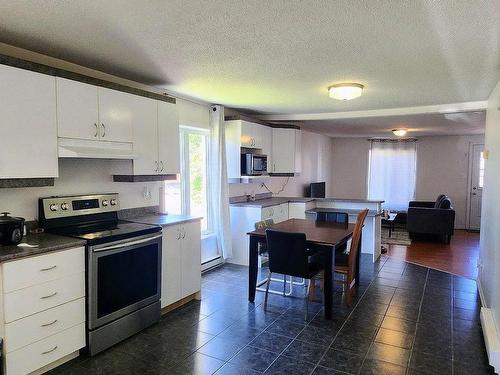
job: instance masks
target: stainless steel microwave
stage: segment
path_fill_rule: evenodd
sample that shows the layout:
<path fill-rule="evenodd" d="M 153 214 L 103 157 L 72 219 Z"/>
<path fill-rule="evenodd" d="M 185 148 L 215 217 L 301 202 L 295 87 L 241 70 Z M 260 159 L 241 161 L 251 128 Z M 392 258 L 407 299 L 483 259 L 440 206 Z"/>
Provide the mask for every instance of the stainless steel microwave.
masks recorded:
<path fill-rule="evenodd" d="M 252 176 L 264 175 L 267 174 L 267 155 L 247 153 L 243 153 L 241 156 L 241 175 Z"/>

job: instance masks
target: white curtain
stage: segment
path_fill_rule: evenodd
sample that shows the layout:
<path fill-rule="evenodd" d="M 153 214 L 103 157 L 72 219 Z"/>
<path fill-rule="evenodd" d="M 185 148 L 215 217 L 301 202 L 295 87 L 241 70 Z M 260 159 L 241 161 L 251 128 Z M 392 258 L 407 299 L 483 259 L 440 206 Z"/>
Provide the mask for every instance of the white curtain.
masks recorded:
<path fill-rule="evenodd" d="M 211 222 L 217 237 L 218 246 L 224 259 L 231 258 L 232 254 L 230 224 L 229 195 L 229 189 L 227 179 L 224 118 L 224 107 L 217 105 L 210 107 L 210 142 L 209 163 L 210 183 L 209 212 L 211 216 Z"/>
<path fill-rule="evenodd" d="M 416 140 L 409 139 L 407 140 L 371 140 L 368 189 L 368 199 L 380 199 L 385 201 L 384 208 L 392 210 L 406 210 L 408 207 L 408 201 L 415 199 L 416 171 Z"/>

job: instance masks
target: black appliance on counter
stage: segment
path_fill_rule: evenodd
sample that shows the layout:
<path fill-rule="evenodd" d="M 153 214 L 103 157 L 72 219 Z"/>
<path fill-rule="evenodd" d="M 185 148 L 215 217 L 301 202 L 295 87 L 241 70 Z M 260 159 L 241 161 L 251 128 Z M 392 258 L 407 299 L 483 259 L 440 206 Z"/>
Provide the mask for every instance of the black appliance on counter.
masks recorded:
<path fill-rule="evenodd" d="M 0 245 L 7 245 L 16 244 L 21 242 L 24 234 L 25 228 L 25 219 L 18 217 L 13 217 L 9 216 L 10 212 L 2 212 L 0 215 Z"/>
<path fill-rule="evenodd" d="M 161 256 L 162 238 L 161 227 L 118 220 L 119 200 L 118 194 L 99 194 L 96 195 L 39 198 L 39 225 L 47 232 L 78 238 L 86 240 L 86 308 L 87 348 L 90 355 L 94 355 L 125 339 L 158 321 L 160 317 L 161 276 Z"/>
<path fill-rule="evenodd" d="M 326 183 L 324 182 L 314 182 L 316 183 L 311 183 L 308 189 L 307 188 L 306 196 L 314 198 L 325 198 L 326 192 Z"/>

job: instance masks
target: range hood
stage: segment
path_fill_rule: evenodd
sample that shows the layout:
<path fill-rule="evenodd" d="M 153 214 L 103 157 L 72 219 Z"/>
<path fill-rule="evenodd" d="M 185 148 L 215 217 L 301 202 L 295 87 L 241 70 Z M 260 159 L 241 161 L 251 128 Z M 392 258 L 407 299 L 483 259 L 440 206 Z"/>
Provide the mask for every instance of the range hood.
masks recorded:
<path fill-rule="evenodd" d="M 113 142 L 94 140 L 88 140 L 58 137 L 58 156 L 62 158 L 86 158 L 109 159 L 134 159 L 135 157 L 132 143 L 126 142 Z"/>

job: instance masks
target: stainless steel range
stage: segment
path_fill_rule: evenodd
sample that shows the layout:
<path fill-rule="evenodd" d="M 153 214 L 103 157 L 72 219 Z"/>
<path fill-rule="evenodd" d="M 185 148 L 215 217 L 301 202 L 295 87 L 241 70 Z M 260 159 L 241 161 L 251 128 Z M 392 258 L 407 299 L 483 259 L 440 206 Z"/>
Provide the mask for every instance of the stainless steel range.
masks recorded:
<path fill-rule="evenodd" d="M 119 200 L 118 194 L 101 194 L 96 195 L 53 197 L 39 199 L 39 225 L 48 232 L 79 238 L 86 240 L 87 310 L 87 347 L 90 355 L 94 355 L 134 334 L 158 321 L 160 317 L 161 275 L 161 227 L 118 220 Z"/>

